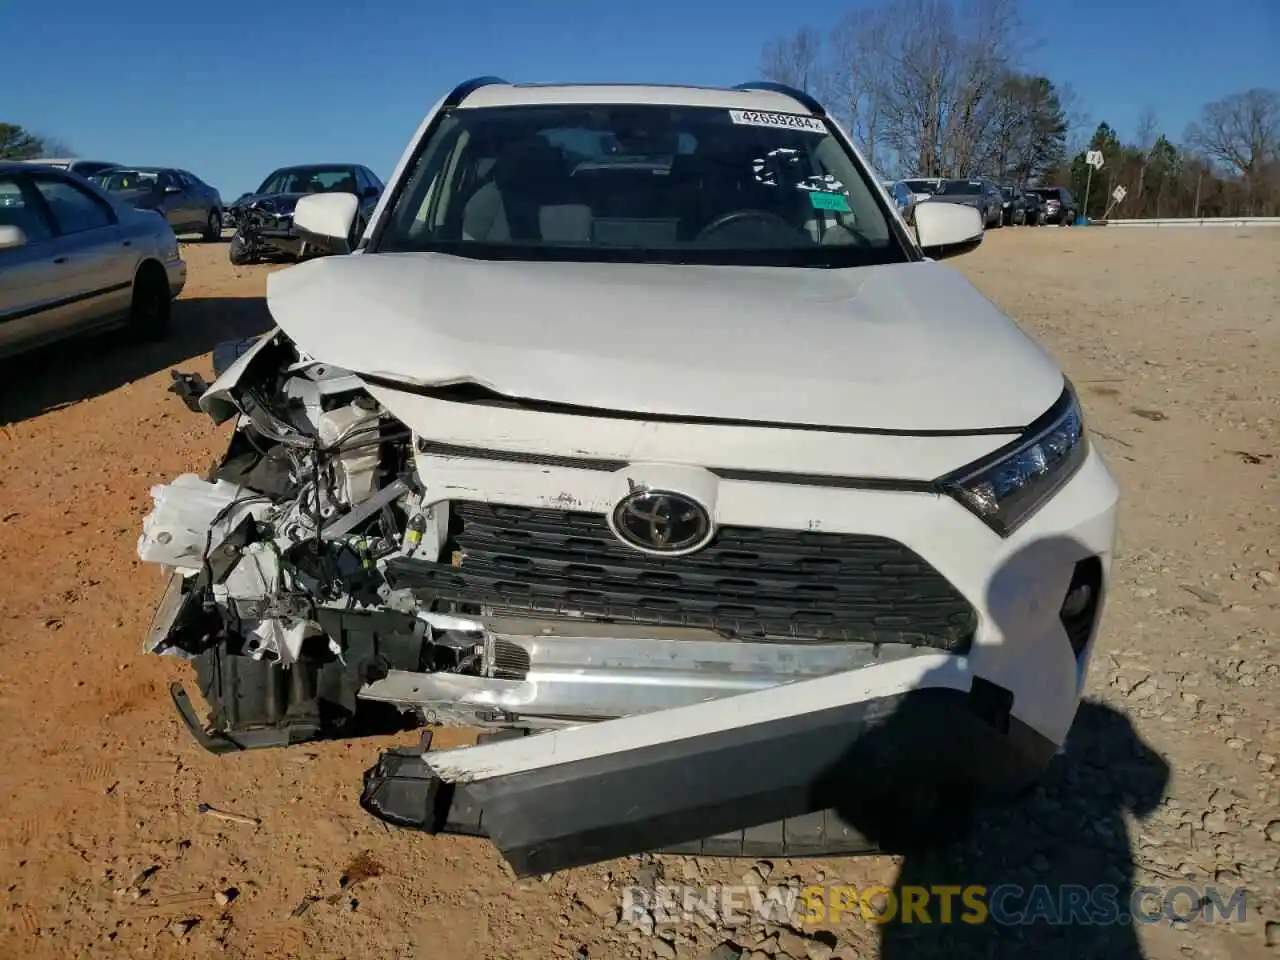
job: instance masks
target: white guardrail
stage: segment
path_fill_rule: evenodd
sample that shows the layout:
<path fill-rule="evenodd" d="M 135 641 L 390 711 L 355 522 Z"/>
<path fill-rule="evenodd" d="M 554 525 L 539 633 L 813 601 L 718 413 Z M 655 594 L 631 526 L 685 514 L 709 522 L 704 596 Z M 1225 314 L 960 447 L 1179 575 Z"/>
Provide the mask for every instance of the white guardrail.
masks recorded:
<path fill-rule="evenodd" d="M 1109 227 L 1207 227 L 1214 226 L 1229 227 L 1280 226 L 1280 217 L 1219 217 L 1217 218 L 1163 218 L 1141 219 L 1110 219 L 1104 223 Z"/>

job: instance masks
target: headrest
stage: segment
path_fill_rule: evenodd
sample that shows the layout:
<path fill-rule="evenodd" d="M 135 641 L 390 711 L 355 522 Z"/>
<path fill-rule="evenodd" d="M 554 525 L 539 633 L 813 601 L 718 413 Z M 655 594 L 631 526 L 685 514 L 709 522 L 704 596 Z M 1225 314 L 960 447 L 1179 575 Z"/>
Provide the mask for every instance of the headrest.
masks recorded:
<path fill-rule="evenodd" d="M 566 164 L 562 152 L 541 138 L 533 138 L 509 146 L 498 155 L 494 164 L 494 179 L 500 184 L 516 182 L 536 182 L 561 179 L 567 176 Z"/>

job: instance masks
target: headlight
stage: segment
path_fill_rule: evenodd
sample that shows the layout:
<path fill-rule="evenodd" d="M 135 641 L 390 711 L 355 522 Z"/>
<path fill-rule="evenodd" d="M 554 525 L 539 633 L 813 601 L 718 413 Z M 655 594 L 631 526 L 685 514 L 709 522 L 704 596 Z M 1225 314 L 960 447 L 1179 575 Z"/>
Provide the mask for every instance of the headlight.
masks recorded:
<path fill-rule="evenodd" d="M 987 457 L 946 477 L 941 481 L 943 489 L 969 509 L 1002 537 L 1008 537 L 1066 483 L 1081 465 L 1088 450 L 1081 410 L 1072 386 L 1068 381 L 1060 399 L 1017 440 Z"/>

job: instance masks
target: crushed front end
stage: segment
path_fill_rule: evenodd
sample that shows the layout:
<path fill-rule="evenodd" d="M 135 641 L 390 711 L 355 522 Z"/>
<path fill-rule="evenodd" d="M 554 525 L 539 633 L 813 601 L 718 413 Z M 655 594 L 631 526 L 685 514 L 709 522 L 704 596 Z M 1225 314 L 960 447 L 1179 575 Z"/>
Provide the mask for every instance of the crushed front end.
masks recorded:
<path fill-rule="evenodd" d="M 228 211 L 229 226 L 236 230 L 232 241 L 236 248 L 235 256 L 249 261 L 280 256 L 299 257 L 303 251 L 303 242 L 293 224 L 295 198 L 266 196 L 248 199 L 237 204 Z"/>
<path fill-rule="evenodd" d="M 764 444 L 758 428 L 654 423 L 531 410 L 354 375 L 305 355 L 279 331 L 234 354 L 212 387 L 179 379 L 175 390 L 216 420 L 237 422 L 227 453 L 207 478 L 185 477 L 156 490 L 138 553 L 171 574 L 145 648 L 191 659 L 209 715 L 203 722 L 179 686 L 174 698 L 195 738 L 215 752 L 283 745 L 412 723 L 488 728 L 481 745 L 445 751 L 391 750 L 367 773 L 362 803 L 373 814 L 405 827 L 488 836 L 519 873 L 535 873 L 656 848 L 744 856 L 828 854 L 917 843 L 961 818 L 973 797 L 1024 787 L 1062 745 L 1074 715 L 1101 610 L 1114 526 L 1115 488 L 1097 455 L 1083 447 L 1055 499 L 1010 534 L 997 535 L 936 478 L 1018 440 L 1014 437 L 902 438 L 776 430 Z M 908 463 L 895 479 L 833 473 L 827 463 L 867 461 Z M 536 422 L 543 450 L 510 442 Z M 709 466 L 688 464 L 697 449 Z"/>

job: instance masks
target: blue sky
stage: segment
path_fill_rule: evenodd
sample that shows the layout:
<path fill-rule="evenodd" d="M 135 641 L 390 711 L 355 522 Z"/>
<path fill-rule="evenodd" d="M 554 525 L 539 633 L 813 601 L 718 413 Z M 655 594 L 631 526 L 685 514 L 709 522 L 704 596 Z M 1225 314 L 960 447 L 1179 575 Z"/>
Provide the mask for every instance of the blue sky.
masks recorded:
<path fill-rule="evenodd" d="M 276 166 L 297 162 L 362 161 L 386 178 L 426 110 L 456 82 L 478 75 L 494 73 L 513 81 L 604 80 L 731 84 L 755 78 L 764 41 L 804 25 L 825 29 L 865 0 L 809 0 L 800 4 L 749 0 L 489 0 L 483 3 L 415 2 L 411 0 L 223 0 L 219 2 L 62 0 L 53 7 L 17 0 L 0 1 L 0 118 L 69 142 L 80 155 L 125 163 L 186 166 L 219 188 L 228 200 L 255 186 Z M 1144 105 L 1154 108 L 1164 130 L 1176 139 L 1203 103 L 1254 86 L 1280 86 L 1280 0 L 1023 0 L 1029 36 L 1036 44 L 1026 66 L 1076 89 L 1080 107 L 1094 123 L 1103 119 L 1130 136 Z"/>

